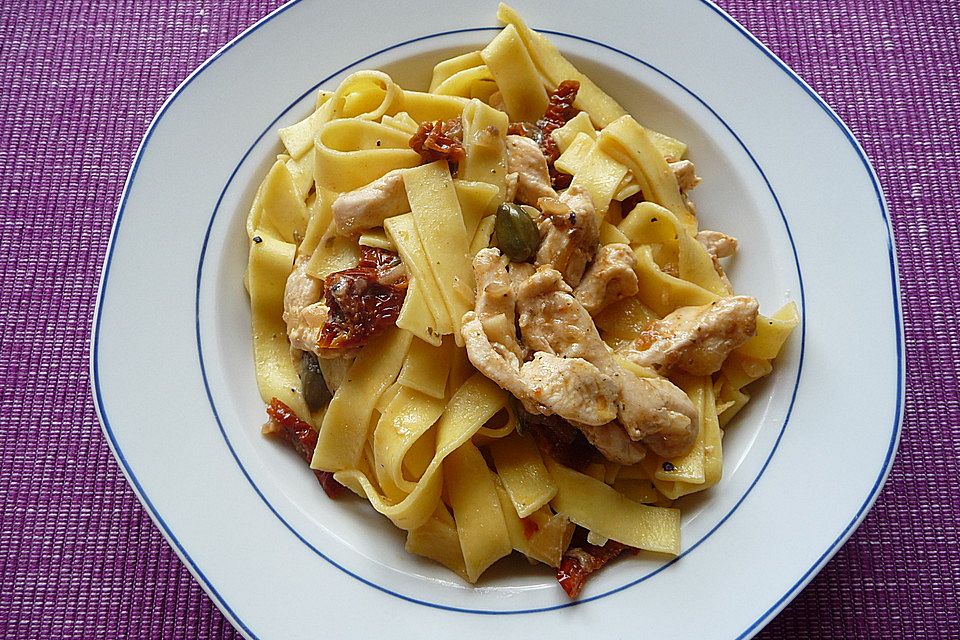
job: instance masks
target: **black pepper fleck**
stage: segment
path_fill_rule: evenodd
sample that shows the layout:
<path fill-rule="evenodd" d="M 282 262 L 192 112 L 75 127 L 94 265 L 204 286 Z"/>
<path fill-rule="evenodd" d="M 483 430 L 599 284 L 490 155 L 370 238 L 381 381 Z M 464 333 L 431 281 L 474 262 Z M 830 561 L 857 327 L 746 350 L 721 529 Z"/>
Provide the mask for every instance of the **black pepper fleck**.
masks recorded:
<path fill-rule="evenodd" d="M 662 464 L 662 467 L 664 471 L 670 472 L 675 470 L 675 466 L 670 462 L 667 461 Z"/>
<path fill-rule="evenodd" d="M 262 242 L 262 238 L 259 236 L 254 236 L 253 238 L 253 242 L 258 244 Z"/>

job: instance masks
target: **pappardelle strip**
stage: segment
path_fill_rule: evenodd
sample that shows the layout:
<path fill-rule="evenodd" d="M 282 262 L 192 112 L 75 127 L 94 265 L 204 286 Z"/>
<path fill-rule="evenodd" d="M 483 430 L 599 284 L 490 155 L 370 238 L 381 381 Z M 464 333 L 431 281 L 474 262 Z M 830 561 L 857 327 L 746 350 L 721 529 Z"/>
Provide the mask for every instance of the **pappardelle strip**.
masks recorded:
<path fill-rule="evenodd" d="M 766 318 L 753 298 L 736 294 L 720 263 L 738 250 L 735 238 L 700 228 L 689 193 L 700 180 L 682 142 L 643 126 L 503 4 L 497 14 L 505 26 L 486 47 L 437 63 L 428 92 L 405 90 L 380 70 L 354 73 L 332 91 L 320 91 L 312 114 L 279 132 L 284 150 L 259 187 L 246 222 L 250 248 L 246 285 L 250 295 L 257 383 L 272 418 L 263 432 L 284 437 L 309 461 L 329 494 L 344 485 L 407 533 L 406 549 L 440 563 L 470 582 L 512 551 L 554 568 L 561 586 L 574 598 L 590 574 L 628 549 L 675 555 L 680 552 L 681 496 L 706 490 L 721 480 L 723 430 L 750 399 L 746 386 L 766 375 L 799 319 L 792 302 Z"/>

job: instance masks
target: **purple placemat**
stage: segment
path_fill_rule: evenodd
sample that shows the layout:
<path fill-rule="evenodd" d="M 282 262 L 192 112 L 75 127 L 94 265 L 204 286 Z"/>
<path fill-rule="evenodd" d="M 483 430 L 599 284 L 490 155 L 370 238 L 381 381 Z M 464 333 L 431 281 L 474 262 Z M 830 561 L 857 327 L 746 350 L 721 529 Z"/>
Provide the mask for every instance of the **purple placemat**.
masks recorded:
<path fill-rule="evenodd" d="M 159 105 L 183 78 L 219 47 L 280 3 L 262 0 L 195 0 L 176 3 L 108 0 L 49 2 L 0 2 L 0 279 L 0 367 L 3 375 L 0 440 L 0 636 L 7 638 L 238 638 L 162 538 L 130 491 L 102 436 L 92 405 L 88 381 L 88 338 L 102 260 L 121 189 L 138 144 Z M 818 1 L 724 0 L 721 4 L 814 87 L 849 125 L 873 161 L 887 196 L 898 246 L 908 356 L 906 414 L 899 454 L 886 488 L 861 528 L 813 582 L 759 637 L 766 638 L 960 638 L 960 400 L 960 276 L 959 241 L 960 171 L 960 4 L 949 0 Z"/>

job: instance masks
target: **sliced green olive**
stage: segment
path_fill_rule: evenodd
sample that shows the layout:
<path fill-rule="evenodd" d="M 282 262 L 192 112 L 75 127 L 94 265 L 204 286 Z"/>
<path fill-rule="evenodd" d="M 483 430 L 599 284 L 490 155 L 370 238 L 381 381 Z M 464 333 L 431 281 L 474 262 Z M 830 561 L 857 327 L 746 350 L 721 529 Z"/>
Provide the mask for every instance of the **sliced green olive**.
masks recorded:
<path fill-rule="evenodd" d="M 511 203 L 500 204 L 496 215 L 495 228 L 499 247 L 513 262 L 522 262 L 530 260 L 536 253 L 540 243 L 540 235 L 535 223 L 529 214 L 519 205 Z"/>
<path fill-rule="evenodd" d="M 301 358 L 299 370 L 303 392 L 303 396 L 308 408 L 312 411 L 316 411 L 325 406 L 332 397 L 322 374 L 316 354 L 309 352 L 304 352 Z"/>

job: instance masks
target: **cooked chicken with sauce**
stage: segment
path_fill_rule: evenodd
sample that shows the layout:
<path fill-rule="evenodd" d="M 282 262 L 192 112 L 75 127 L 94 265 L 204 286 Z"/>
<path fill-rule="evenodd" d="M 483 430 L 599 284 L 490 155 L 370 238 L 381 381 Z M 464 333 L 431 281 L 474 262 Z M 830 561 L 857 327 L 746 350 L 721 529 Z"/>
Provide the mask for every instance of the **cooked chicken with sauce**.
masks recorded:
<path fill-rule="evenodd" d="M 288 328 L 288 337 L 292 348 L 317 353 L 317 347 L 323 327 L 329 315 L 329 310 L 322 298 L 322 282 L 308 274 L 307 269 L 308 260 L 301 256 L 297 261 L 287 281 L 285 289 L 283 319 Z"/>
<path fill-rule="evenodd" d="M 679 189 L 684 192 L 694 189 L 701 182 L 701 178 L 696 175 L 695 166 L 690 160 L 685 159 L 674 162 L 669 162 L 668 165 L 676 177 Z"/>
<path fill-rule="evenodd" d="M 336 226 L 337 234 L 343 236 L 357 236 L 364 231 L 381 226 L 387 218 L 405 213 L 410 210 L 404 185 L 402 170 L 394 170 L 367 185 L 354 190 L 340 194 L 331 205 L 331 210 Z"/>
<path fill-rule="evenodd" d="M 635 271 L 636 259 L 631 248 L 625 244 L 616 243 L 601 246 L 574 292 L 576 298 L 590 314 L 595 316 L 606 307 L 620 300 L 636 295 L 638 291 L 638 279 Z"/>
<path fill-rule="evenodd" d="M 523 204 L 536 205 L 539 199 L 545 197 L 558 197 L 552 186 L 547 162 L 537 143 L 529 138 L 517 135 L 507 135 L 506 140 L 507 170 L 509 183 L 507 200 Z M 515 182 L 515 187 L 510 188 Z"/>
<path fill-rule="evenodd" d="M 527 349 L 520 346 L 517 336 L 515 320 L 516 296 L 504 263 L 498 249 L 480 250 L 473 262 L 477 289 L 476 310 L 464 315 L 462 333 L 471 362 L 489 378 L 520 400 L 529 412 L 547 415 L 558 415 L 568 420 L 598 425 L 611 421 L 616 415 L 616 387 L 613 381 L 585 359 L 558 357 L 549 350 L 526 359 Z"/>
<path fill-rule="evenodd" d="M 731 351 L 744 343 L 755 334 L 758 306 L 756 299 L 746 296 L 730 296 L 707 305 L 683 307 L 677 309 L 661 320 L 655 322 L 639 336 L 633 348 L 620 350 L 620 355 L 639 365 L 652 367 L 665 376 L 678 371 L 696 375 L 708 375 L 718 371 Z"/>
<path fill-rule="evenodd" d="M 557 198 L 544 198 L 537 203 L 543 214 L 539 226 L 541 242 L 534 261 L 537 266 L 550 265 L 562 273 L 565 281 L 572 287 L 578 286 L 587 266 L 594 256 L 599 245 L 600 218 L 597 214 L 590 196 L 586 191 L 577 186 L 572 186 Z"/>
<path fill-rule="evenodd" d="M 721 232 L 709 230 L 703 230 L 698 232 L 696 238 L 712 257 L 719 258 L 725 258 L 734 255 L 738 249 L 738 241 L 734 238 Z"/>
<path fill-rule="evenodd" d="M 698 426 L 697 413 L 688 397 L 668 380 L 641 378 L 619 366 L 600 336 L 591 317 L 558 271 L 546 264 L 531 272 L 528 266 L 515 268 L 512 279 L 497 249 L 484 249 L 473 259 L 477 290 L 476 310 L 464 315 L 463 334 L 469 358 L 475 367 L 522 402 L 528 412 L 545 415 L 557 415 L 582 429 L 589 441 L 609 459 L 628 465 L 642 458 L 644 446 L 663 456 L 682 455 L 693 444 Z"/>

